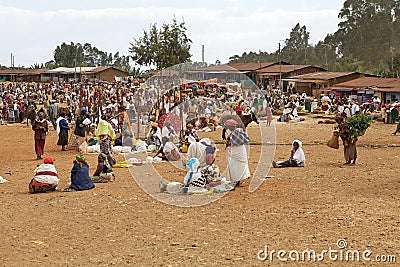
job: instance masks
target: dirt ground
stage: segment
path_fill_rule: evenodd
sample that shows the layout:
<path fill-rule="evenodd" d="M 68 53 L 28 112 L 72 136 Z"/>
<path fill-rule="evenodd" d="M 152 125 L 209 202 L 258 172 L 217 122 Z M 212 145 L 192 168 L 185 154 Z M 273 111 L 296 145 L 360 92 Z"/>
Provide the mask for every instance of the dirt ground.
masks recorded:
<path fill-rule="evenodd" d="M 331 137 L 333 125 L 317 124 L 317 120 L 306 116 L 306 121 L 301 123 L 276 123 L 277 134 L 275 160 L 286 160 L 290 154 L 291 142 L 295 139 L 303 140 L 307 163 L 306 168 L 286 169 L 271 169 L 267 178 L 256 192 L 250 193 L 248 189 L 249 181 L 221 199 L 205 206 L 185 208 L 164 204 L 145 193 L 136 183 L 128 169 L 115 169 L 117 180 L 108 184 L 97 184 L 94 190 L 64 193 L 59 190 L 68 185 L 70 171 L 76 152 L 71 150 L 63 152 L 56 145 L 56 133 L 52 129 L 46 142 L 45 155 L 53 157 L 61 180 L 58 192 L 28 195 L 28 184 L 39 161 L 35 160 L 33 133 L 31 129 L 19 124 L 0 126 L 2 145 L 0 161 L 0 175 L 10 181 L 0 185 L 0 266 L 7 266 L 253 266 L 279 266 L 285 264 L 278 259 L 275 252 L 273 260 L 260 261 L 256 255 L 267 246 L 269 250 L 302 251 L 308 249 L 314 250 L 318 253 L 329 248 L 338 249 L 337 240 L 346 239 L 347 249 L 363 251 L 368 248 L 372 253 L 370 257 L 371 261 L 347 262 L 339 259 L 330 261 L 327 254 L 322 262 L 289 262 L 293 266 L 398 266 L 400 259 L 400 241 L 398 237 L 400 228 L 400 185 L 398 173 L 400 164 L 400 136 L 390 136 L 396 125 L 386 125 L 380 122 L 375 123 L 359 141 L 358 152 L 359 158 L 356 166 L 343 166 L 343 146 L 336 150 L 328 148 L 325 143 Z M 168 180 L 183 180 L 184 171 L 178 170 L 168 163 L 160 163 L 154 167 Z M 251 145 L 249 164 L 252 174 L 259 164 L 266 166 L 271 164 L 259 158 L 261 144 Z M 260 141 L 260 134 L 267 127 L 261 123 L 261 128 L 252 124 L 249 130 L 251 141 Z M 223 145 L 219 145 L 217 163 L 221 168 L 225 167 L 225 150 Z M 396 256 L 396 263 L 387 264 L 376 262 L 378 256 L 394 259 L 391 255 Z M 97 161 L 97 155 L 87 155 L 92 174 Z M 219 140 L 220 132 L 201 134 Z M 121 156 L 117 156 L 118 162 L 125 159 Z"/>

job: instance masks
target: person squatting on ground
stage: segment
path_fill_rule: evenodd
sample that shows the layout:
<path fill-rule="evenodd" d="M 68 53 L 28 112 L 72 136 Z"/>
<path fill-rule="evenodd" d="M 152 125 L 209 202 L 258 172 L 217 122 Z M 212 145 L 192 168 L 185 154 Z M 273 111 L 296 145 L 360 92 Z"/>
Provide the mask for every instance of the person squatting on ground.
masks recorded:
<path fill-rule="evenodd" d="M 158 126 L 158 123 L 154 122 L 151 123 L 151 128 L 148 133 L 147 136 L 147 145 L 151 145 L 153 144 L 160 148 L 161 144 L 161 130 Z"/>
<path fill-rule="evenodd" d="M 36 169 L 34 178 L 30 181 L 29 186 L 29 192 L 32 193 L 41 193 L 49 191 L 55 191 L 57 186 L 59 182 L 57 170 L 56 169 L 52 158 L 49 157 L 44 159 L 43 164 L 39 165 Z"/>
<path fill-rule="evenodd" d="M 113 181 L 114 175 L 112 171 L 112 166 L 108 160 L 108 159 L 107 155 L 103 153 L 99 153 L 98 158 L 98 164 L 94 174 L 92 178 L 93 182 L 101 183 Z"/>

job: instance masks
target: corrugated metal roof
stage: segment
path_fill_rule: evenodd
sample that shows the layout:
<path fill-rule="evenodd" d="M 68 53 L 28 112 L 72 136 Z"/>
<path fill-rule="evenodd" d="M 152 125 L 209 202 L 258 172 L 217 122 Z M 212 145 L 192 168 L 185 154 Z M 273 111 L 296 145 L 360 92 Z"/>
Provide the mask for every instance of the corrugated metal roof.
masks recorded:
<path fill-rule="evenodd" d="M 329 80 L 342 77 L 351 75 L 356 74 L 360 74 L 357 72 L 315 72 L 311 73 L 300 75 L 289 77 L 289 79 L 298 80 Z"/>
<path fill-rule="evenodd" d="M 231 67 L 240 71 L 255 71 L 261 69 L 277 64 L 280 64 L 277 62 L 251 62 L 247 63 L 231 63 L 225 64 Z"/>
<path fill-rule="evenodd" d="M 391 87 L 395 85 L 400 85 L 400 79 L 398 78 L 389 78 L 369 77 L 361 77 L 350 81 L 341 83 L 336 85 L 335 87 L 347 87 L 345 88 L 354 87 Z"/>
<path fill-rule="evenodd" d="M 57 74 L 55 73 L 62 74 L 68 74 L 89 72 L 99 67 L 75 67 L 71 68 L 63 67 L 59 67 L 54 69 L 46 71 L 45 73 L 50 74 Z"/>
<path fill-rule="evenodd" d="M 324 71 L 324 69 L 319 67 L 308 65 L 274 65 L 269 67 L 268 67 L 261 70 L 259 73 L 264 76 L 270 75 L 274 75 L 282 73 L 288 73 L 304 69 L 309 68 L 315 68 L 321 71 Z"/>
<path fill-rule="evenodd" d="M 4 70 L 0 70 L 0 75 L 38 75 L 48 70 L 46 69 L 6 69 Z"/>

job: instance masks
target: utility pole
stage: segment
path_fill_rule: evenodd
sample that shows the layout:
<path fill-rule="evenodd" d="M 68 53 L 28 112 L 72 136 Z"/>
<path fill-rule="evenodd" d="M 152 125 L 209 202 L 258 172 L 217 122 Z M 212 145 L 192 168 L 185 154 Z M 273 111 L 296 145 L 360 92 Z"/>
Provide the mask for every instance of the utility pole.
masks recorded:
<path fill-rule="evenodd" d="M 204 67 L 205 60 L 204 58 L 205 50 L 204 45 L 202 45 L 202 62 L 203 68 L 202 79 L 205 80 L 205 76 L 204 69 L 205 65 Z"/>
<path fill-rule="evenodd" d="M 281 44 L 279 41 L 278 46 L 278 51 L 279 67 L 279 88 L 281 92 L 282 94 L 283 92 L 282 81 L 282 77 L 281 62 Z"/>
<path fill-rule="evenodd" d="M 323 48 L 324 46 L 325 61 L 325 66 L 328 71 L 328 67 L 327 52 L 327 46 L 330 46 L 327 44 L 322 44 Z"/>
<path fill-rule="evenodd" d="M 307 54 L 307 50 L 308 44 L 306 39 L 305 42 L 305 57 L 304 61 L 305 59 L 304 64 L 307 65 L 307 59 L 306 61 Z"/>
<path fill-rule="evenodd" d="M 205 47 L 206 46 L 202 45 L 202 62 L 204 65 L 205 57 L 204 58 L 205 51 Z"/>
<path fill-rule="evenodd" d="M 392 78 L 396 77 L 394 75 L 394 47 L 391 46 L 390 48 L 391 56 L 391 62 Z"/>
<path fill-rule="evenodd" d="M 11 55 L 11 60 L 10 65 L 12 66 L 10 66 L 13 71 L 15 64 L 15 58 L 12 52 Z M 10 76 L 10 81 L 13 81 L 13 75 Z"/>

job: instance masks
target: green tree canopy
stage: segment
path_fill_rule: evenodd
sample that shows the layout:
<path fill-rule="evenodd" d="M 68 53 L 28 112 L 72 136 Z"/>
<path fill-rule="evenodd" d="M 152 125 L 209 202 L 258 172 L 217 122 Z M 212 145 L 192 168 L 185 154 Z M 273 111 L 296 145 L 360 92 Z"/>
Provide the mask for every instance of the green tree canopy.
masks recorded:
<path fill-rule="evenodd" d="M 400 69 L 399 57 L 400 53 L 400 0 L 346 0 L 338 16 L 340 20 L 336 33 L 328 33 L 323 41 L 319 41 L 314 45 L 309 43 L 309 33 L 305 27 L 298 24 L 291 30 L 289 38 L 286 39 L 281 51 L 281 60 L 296 64 L 307 64 L 320 66 L 332 71 L 358 71 L 375 74 L 385 77 L 399 77 Z M 244 52 L 242 56 L 236 55 L 230 57 L 230 62 L 248 62 L 267 61 L 277 61 L 279 52 L 276 51 L 270 54 L 261 52 L 257 55 L 253 52 L 248 53 Z"/>
<path fill-rule="evenodd" d="M 373 68 L 377 66 L 382 59 L 387 62 L 388 68 L 391 63 L 392 53 L 393 50 L 400 51 L 400 0 L 346 0 L 339 14 L 340 21 L 338 30 L 335 34 L 338 44 L 338 50 L 340 55 L 346 57 L 353 56 L 356 60 L 365 62 L 367 68 Z"/>
<path fill-rule="evenodd" d="M 137 64 L 147 66 L 154 66 L 159 70 L 178 64 L 183 63 L 189 60 L 191 56 L 190 49 L 192 41 L 186 36 L 186 27 L 184 22 L 178 23 L 174 17 L 172 24 L 163 23 L 163 25 L 158 29 L 156 24 L 151 24 L 148 31 L 143 30 L 143 36 L 138 39 L 134 38 L 134 42 L 131 43 L 130 51 L 133 59 Z"/>
<path fill-rule="evenodd" d="M 57 46 L 54 52 L 54 61 L 50 61 L 45 64 L 47 66 L 52 66 L 56 67 L 61 66 L 65 67 L 86 66 L 114 66 L 124 70 L 129 71 L 130 67 L 129 62 L 129 56 L 120 56 L 118 51 L 114 54 L 102 51 L 88 43 L 86 43 L 83 45 L 79 43 L 74 43 L 66 44 L 64 41 L 61 45 Z"/>
<path fill-rule="evenodd" d="M 307 54 L 309 47 L 309 38 L 310 33 L 307 31 L 306 26 L 301 26 L 299 23 L 291 30 L 289 38 L 285 40 L 284 46 L 281 52 L 282 58 L 285 61 L 290 62 L 293 64 L 307 64 L 308 60 L 307 59 Z"/>

